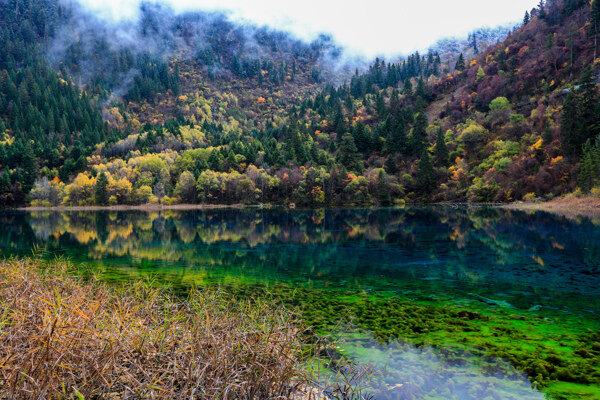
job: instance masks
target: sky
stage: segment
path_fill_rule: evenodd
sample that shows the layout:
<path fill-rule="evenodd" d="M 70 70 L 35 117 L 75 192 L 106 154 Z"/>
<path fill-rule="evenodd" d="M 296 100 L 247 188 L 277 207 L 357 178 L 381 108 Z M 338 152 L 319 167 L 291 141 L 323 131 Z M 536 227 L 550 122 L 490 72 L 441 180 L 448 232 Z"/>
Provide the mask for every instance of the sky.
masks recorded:
<path fill-rule="evenodd" d="M 328 33 L 352 55 L 369 57 L 407 54 L 417 50 L 425 50 L 439 39 L 464 35 L 480 27 L 492 27 L 521 21 L 526 10 L 530 10 L 538 4 L 537 0 L 362 0 L 160 0 L 179 12 L 194 10 L 226 11 L 232 20 L 249 22 L 290 32 L 300 39 L 311 40 L 321 33 Z M 137 18 L 140 0 L 78 0 L 101 18 L 116 22 Z"/>

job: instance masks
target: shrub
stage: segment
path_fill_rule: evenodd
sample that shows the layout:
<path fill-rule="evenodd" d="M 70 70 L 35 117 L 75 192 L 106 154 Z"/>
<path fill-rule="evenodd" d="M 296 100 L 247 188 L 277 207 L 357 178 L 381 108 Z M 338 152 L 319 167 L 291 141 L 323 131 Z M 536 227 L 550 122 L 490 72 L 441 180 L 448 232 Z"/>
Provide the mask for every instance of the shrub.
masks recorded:
<path fill-rule="evenodd" d="M 535 193 L 528 193 L 523 196 L 523 200 L 527 202 L 538 202 L 538 199 Z"/>
<path fill-rule="evenodd" d="M 510 104 L 509 100 L 505 97 L 498 97 L 491 101 L 491 102 L 489 106 L 490 110 L 493 111 L 509 108 Z"/>

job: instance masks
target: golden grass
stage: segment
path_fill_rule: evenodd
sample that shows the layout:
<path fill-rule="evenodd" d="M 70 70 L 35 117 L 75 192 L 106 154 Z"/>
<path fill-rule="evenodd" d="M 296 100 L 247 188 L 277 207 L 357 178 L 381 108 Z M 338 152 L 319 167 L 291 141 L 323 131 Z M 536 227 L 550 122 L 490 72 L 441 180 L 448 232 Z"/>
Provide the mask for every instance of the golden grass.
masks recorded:
<path fill-rule="evenodd" d="M 521 202 L 508 204 L 502 207 L 513 209 L 528 211 L 544 211 L 548 212 L 571 219 L 577 219 L 581 217 L 589 217 L 594 223 L 600 223 L 600 198 L 591 196 L 579 197 L 572 195 L 566 195 L 566 196 L 545 202 Z"/>
<path fill-rule="evenodd" d="M 301 364 L 300 329 L 285 311 L 276 311 L 259 301 L 242 303 L 225 299 L 218 293 L 192 291 L 187 299 L 175 299 L 164 291 L 139 282 L 119 287 L 105 285 L 93 278 L 85 282 L 69 274 L 70 264 L 63 261 L 47 262 L 25 259 L 0 260 L 0 398 L 21 399 L 107 398 L 114 399 L 142 398 L 197 399 L 271 399 L 288 398 L 306 383 Z"/>

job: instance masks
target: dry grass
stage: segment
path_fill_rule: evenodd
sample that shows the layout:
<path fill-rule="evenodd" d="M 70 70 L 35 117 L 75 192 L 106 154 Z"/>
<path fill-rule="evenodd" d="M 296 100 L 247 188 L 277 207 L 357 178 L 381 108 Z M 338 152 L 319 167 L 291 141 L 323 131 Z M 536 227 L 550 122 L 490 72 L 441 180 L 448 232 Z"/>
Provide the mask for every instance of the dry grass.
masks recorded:
<path fill-rule="evenodd" d="M 514 203 L 504 206 L 505 208 L 529 211 L 545 211 L 572 219 L 576 219 L 582 217 L 588 217 L 595 221 L 600 222 L 600 198 L 591 196 L 579 197 L 572 195 L 567 195 L 563 197 L 554 199 L 550 201 L 537 203 L 533 202 L 522 202 Z"/>
<path fill-rule="evenodd" d="M 300 360 L 301 344 L 299 339 L 301 332 L 288 313 L 275 311 L 260 302 L 246 303 L 225 300 L 217 293 L 192 292 L 187 300 L 175 299 L 164 292 L 142 283 L 133 283 L 126 287 L 106 286 L 93 279 L 85 282 L 69 275 L 70 263 L 60 261 L 47 263 L 24 259 L 0 261 L 0 398 L 21 399 L 81 398 L 90 399 L 166 398 L 175 399 L 268 399 L 290 398 L 306 382 Z"/>

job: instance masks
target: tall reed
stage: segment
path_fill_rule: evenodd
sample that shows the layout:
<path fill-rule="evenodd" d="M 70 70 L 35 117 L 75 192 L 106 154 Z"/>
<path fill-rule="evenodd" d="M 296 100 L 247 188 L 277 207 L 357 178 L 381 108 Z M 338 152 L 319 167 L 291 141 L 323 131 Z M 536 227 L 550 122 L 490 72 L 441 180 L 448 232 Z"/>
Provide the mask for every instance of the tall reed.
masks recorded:
<path fill-rule="evenodd" d="M 191 291 L 187 299 L 174 298 L 162 290 L 141 282 L 118 286 L 103 284 L 94 278 L 84 281 L 70 274 L 72 266 L 64 261 L 46 262 L 28 259 L 0 260 L 0 398 L 21 399 L 79 398 L 92 399 L 162 398 L 177 399 L 277 399 L 290 397 L 308 384 L 302 365 L 301 330 L 289 312 L 274 309 L 259 301 L 236 301 L 218 292 Z"/>

